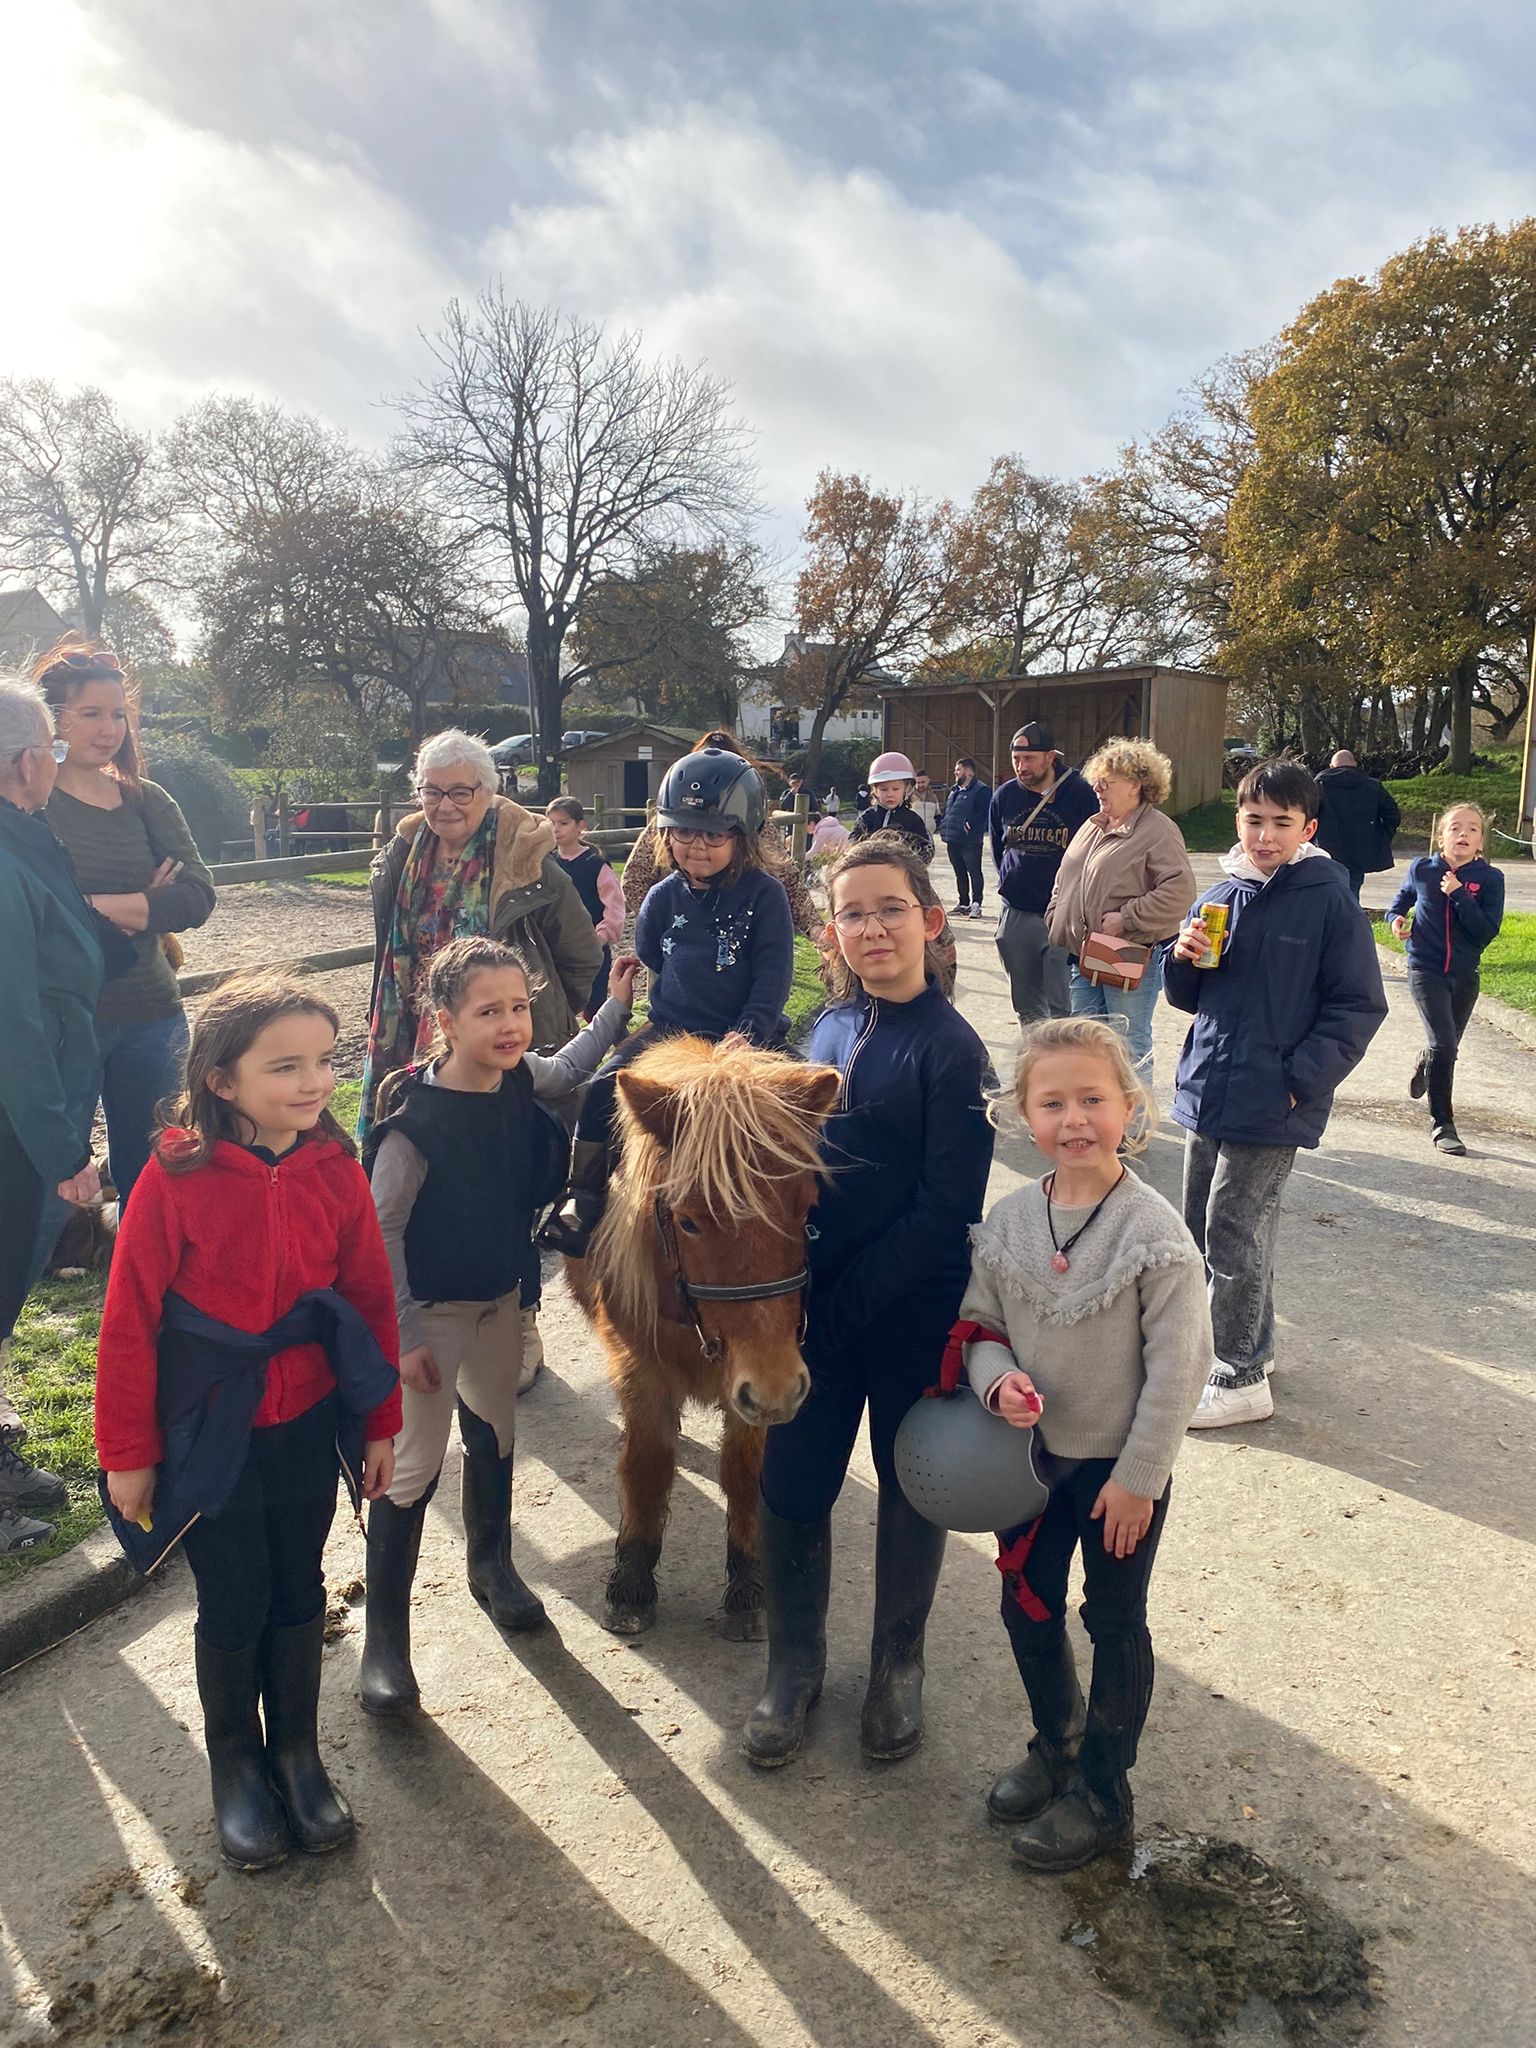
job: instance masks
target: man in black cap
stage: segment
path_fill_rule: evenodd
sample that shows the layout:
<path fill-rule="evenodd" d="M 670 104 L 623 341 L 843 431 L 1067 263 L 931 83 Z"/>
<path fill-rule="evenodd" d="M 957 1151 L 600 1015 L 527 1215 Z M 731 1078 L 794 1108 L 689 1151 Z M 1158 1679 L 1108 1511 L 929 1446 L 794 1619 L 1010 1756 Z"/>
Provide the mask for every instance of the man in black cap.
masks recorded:
<path fill-rule="evenodd" d="M 1070 1013 L 1069 961 L 1065 951 L 1051 945 L 1044 915 L 1065 848 L 1081 825 L 1099 812 L 1098 800 L 1077 770 L 1063 769 L 1050 728 L 1033 720 L 1015 732 L 1012 742 L 1013 778 L 1000 784 L 990 803 L 989 830 L 1003 904 L 995 940 L 1010 981 L 1013 1005 L 1021 1027 L 1045 1017 L 1063 1017 Z"/>

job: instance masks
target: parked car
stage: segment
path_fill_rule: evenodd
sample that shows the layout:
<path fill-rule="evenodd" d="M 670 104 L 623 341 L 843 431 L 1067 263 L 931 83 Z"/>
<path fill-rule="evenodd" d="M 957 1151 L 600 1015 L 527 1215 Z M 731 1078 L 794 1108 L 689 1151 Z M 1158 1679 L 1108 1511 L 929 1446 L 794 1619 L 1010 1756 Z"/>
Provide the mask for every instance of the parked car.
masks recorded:
<path fill-rule="evenodd" d="M 490 750 L 493 758 L 500 768 L 530 763 L 533 757 L 533 736 L 530 732 L 511 736 L 493 745 Z"/>
<path fill-rule="evenodd" d="M 563 750 L 568 750 L 609 737 L 605 730 L 585 730 L 575 729 L 561 733 L 561 746 Z"/>

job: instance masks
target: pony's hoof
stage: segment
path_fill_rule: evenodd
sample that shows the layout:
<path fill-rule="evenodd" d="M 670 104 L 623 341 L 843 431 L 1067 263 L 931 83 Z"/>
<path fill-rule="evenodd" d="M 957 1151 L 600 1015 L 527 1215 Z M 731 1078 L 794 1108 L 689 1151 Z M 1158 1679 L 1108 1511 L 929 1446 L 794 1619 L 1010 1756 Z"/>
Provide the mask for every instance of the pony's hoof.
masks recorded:
<path fill-rule="evenodd" d="M 737 1642 L 758 1642 L 766 1639 L 766 1621 L 762 1606 L 740 1608 L 722 1607 L 715 1616 L 716 1632 L 725 1640 Z"/>
<path fill-rule="evenodd" d="M 610 1600 L 605 1605 L 601 1624 L 606 1631 L 621 1636 L 638 1636 L 650 1630 L 656 1620 L 656 1607 L 654 1603 L 648 1606 L 622 1605 Z"/>

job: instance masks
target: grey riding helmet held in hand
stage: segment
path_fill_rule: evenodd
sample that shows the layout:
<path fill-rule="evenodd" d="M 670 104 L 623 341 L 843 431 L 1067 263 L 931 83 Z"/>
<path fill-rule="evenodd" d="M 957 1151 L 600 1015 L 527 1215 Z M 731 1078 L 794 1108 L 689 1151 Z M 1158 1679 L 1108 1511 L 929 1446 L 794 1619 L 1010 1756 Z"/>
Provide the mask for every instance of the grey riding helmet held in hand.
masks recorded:
<path fill-rule="evenodd" d="M 1015 1427 L 986 1408 L 967 1384 L 957 1388 L 918 1399 L 899 1427 L 894 1446 L 894 1465 L 904 1495 L 915 1510 L 936 1526 L 958 1532 L 1001 1532 L 1032 1521 L 1044 1512 L 1050 1494 L 1036 1467 L 1036 1430 Z"/>
<path fill-rule="evenodd" d="M 766 807 L 763 785 L 753 766 L 740 756 L 717 748 L 704 748 L 682 757 L 666 772 L 657 797 L 657 822 L 661 827 L 711 831 L 737 831 L 746 836 L 757 835 L 765 823 Z"/>

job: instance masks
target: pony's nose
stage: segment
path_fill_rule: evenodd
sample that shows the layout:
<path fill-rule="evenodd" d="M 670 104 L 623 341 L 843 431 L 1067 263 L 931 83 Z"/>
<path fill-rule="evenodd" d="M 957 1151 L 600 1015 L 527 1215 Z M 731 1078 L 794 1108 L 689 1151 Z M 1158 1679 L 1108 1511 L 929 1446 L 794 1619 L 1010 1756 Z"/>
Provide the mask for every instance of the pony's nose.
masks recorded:
<path fill-rule="evenodd" d="M 734 1404 L 742 1419 L 754 1425 L 768 1425 L 790 1421 L 802 1405 L 810 1389 L 810 1373 L 802 1366 L 794 1382 L 783 1390 L 773 1393 L 745 1378 L 736 1387 L 733 1398 Z"/>

